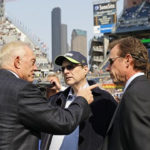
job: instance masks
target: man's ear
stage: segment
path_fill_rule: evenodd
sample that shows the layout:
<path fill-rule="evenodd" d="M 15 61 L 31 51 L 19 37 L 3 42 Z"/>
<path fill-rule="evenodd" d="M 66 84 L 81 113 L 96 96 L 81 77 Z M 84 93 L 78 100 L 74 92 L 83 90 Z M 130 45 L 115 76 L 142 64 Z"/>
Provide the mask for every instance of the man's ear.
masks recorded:
<path fill-rule="evenodd" d="M 89 69 L 87 65 L 86 66 L 85 64 L 84 69 L 86 71 L 86 75 L 88 73 Z"/>
<path fill-rule="evenodd" d="M 14 64 L 15 68 L 20 69 L 20 58 L 21 57 L 17 56 L 14 61 Z"/>
<path fill-rule="evenodd" d="M 126 64 L 128 65 L 132 63 L 133 62 L 133 58 L 132 58 L 131 54 L 127 54 L 125 58 L 126 58 Z"/>

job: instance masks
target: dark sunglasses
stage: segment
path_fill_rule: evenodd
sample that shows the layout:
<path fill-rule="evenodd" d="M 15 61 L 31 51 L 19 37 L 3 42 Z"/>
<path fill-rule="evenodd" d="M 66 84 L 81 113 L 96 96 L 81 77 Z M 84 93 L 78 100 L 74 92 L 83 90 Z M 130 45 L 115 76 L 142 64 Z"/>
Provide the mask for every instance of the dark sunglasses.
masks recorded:
<path fill-rule="evenodd" d="M 119 56 L 118 56 L 114 58 L 109 58 L 109 64 L 112 65 L 115 61 L 117 59 L 121 57 Z"/>
<path fill-rule="evenodd" d="M 73 70 L 75 67 L 80 66 L 82 65 L 78 65 L 72 64 L 73 65 L 69 65 L 62 67 L 61 68 L 61 69 L 63 73 L 65 69 L 69 70 Z"/>

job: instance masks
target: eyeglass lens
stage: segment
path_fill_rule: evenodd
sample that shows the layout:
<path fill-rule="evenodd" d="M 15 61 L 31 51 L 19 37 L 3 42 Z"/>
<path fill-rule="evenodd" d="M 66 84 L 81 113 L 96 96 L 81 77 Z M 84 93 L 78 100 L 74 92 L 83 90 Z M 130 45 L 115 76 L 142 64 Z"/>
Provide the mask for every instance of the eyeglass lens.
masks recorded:
<path fill-rule="evenodd" d="M 115 60 L 121 57 L 119 56 L 118 56 L 114 58 L 109 58 L 109 64 L 111 65 L 115 62 L 113 61 L 117 61 Z"/>
<path fill-rule="evenodd" d="M 114 61 L 114 60 L 110 58 L 109 60 L 109 64 L 112 65 Z"/>
<path fill-rule="evenodd" d="M 72 65 L 68 65 L 63 67 L 62 66 L 62 71 L 63 73 L 65 69 L 70 70 L 74 69 L 76 67 Z"/>

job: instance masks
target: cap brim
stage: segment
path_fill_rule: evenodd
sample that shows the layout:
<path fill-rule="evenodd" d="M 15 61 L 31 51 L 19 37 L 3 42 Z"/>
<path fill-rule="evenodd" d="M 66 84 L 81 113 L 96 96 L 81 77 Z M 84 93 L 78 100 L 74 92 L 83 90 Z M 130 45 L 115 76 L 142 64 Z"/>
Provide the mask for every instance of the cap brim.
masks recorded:
<path fill-rule="evenodd" d="M 76 61 L 76 60 L 66 56 L 58 56 L 55 60 L 55 64 L 61 66 L 63 62 L 65 59 L 71 62 L 72 63 L 76 63 L 77 64 L 81 62 Z"/>

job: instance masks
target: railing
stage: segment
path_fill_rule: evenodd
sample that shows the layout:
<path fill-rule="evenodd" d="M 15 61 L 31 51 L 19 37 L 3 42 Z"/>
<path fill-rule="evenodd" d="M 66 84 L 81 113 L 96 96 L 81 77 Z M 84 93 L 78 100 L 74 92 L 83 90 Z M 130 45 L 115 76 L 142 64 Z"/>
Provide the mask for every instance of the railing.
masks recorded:
<path fill-rule="evenodd" d="M 6 18 L 14 24 L 20 31 L 26 35 L 27 35 L 28 38 L 32 41 L 34 45 L 38 46 L 43 53 L 47 53 L 49 50 L 49 49 L 44 42 L 40 40 L 40 38 L 30 31 L 29 28 L 28 28 L 19 20 L 14 17 L 10 17 L 11 15 L 6 14 Z"/>

